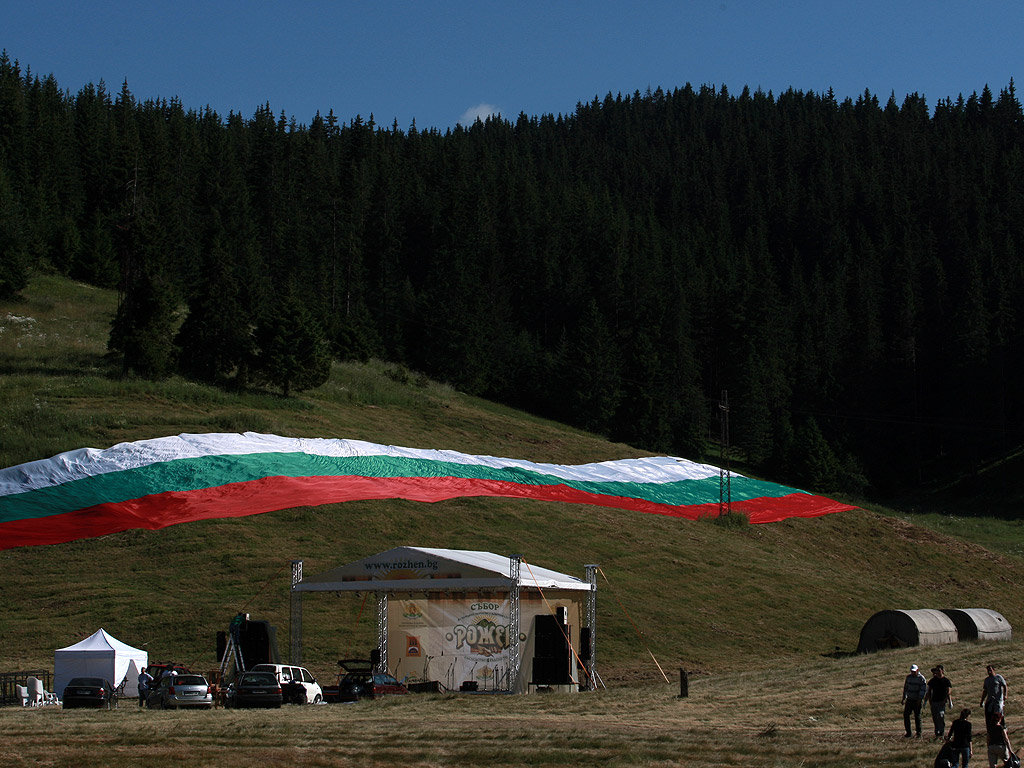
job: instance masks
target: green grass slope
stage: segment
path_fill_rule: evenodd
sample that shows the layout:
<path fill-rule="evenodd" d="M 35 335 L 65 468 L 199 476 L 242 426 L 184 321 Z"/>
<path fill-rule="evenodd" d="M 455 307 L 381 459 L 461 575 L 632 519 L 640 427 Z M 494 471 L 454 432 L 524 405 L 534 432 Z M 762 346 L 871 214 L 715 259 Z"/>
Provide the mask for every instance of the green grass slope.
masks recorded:
<path fill-rule="evenodd" d="M 773 666 L 855 649 L 861 625 L 875 611 L 888 608 L 988 607 L 1001 611 L 1012 624 L 1020 626 L 1021 559 L 893 515 L 864 510 L 770 525 L 729 527 L 594 507 L 496 499 L 465 499 L 433 504 L 392 501 L 358 502 L 177 526 L 159 531 L 129 531 L 93 540 L 0 551 L 0 671 L 52 666 L 54 649 L 77 642 L 101 626 L 118 638 L 148 650 L 152 659 L 174 659 L 205 670 L 215 667 L 215 636 L 240 609 L 278 626 L 282 650 L 287 649 L 289 562 L 302 558 L 309 574 L 395 546 L 412 545 L 523 553 L 528 562 L 583 576 L 584 563 L 599 563 L 598 663 L 606 684 L 661 679 L 652 655 L 672 679 L 678 670 L 718 672 L 737 665 Z M 236 395 L 178 379 L 157 383 L 115 378 L 104 358 L 106 333 L 115 302 L 113 294 L 47 276 L 33 281 L 23 302 L 0 306 L 0 465 L 9 466 L 82 446 L 105 447 L 123 441 L 188 432 L 255 430 L 293 436 L 342 437 L 417 447 L 436 447 L 566 464 L 643 455 L 635 449 L 469 397 L 388 364 L 338 365 L 323 388 L 286 400 L 261 392 Z M 304 662 L 318 675 L 331 677 L 338 657 L 368 651 L 374 641 L 373 610 L 356 596 L 310 595 L 304 602 Z"/>

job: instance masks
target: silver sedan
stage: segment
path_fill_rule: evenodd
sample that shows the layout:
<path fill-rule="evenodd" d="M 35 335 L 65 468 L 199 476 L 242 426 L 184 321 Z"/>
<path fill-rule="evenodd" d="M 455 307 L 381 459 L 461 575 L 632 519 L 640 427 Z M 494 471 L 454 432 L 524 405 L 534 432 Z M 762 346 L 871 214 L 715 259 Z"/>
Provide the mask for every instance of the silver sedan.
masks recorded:
<path fill-rule="evenodd" d="M 164 676 L 147 696 L 147 707 L 173 708 L 186 707 L 213 708 L 213 699 L 209 684 L 203 675 L 187 673 L 170 676 Z"/>

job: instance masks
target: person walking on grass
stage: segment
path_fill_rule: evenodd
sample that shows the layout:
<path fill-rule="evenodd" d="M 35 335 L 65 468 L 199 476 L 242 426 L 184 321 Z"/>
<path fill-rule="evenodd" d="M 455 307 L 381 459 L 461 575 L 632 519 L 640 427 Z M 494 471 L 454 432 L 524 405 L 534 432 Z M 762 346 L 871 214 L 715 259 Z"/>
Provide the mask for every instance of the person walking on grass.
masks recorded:
<path fill-rule="evenodd" d="M 1003 713 L 1007 691 L 1007 684 L 1002 675 L 996 673 L 992 665 L 988 665 L 986 669 L 987 675 L 983 683 L 983 693 L 981 699 L 981 703 L 984 707 L 986 719 L 986 723 L 997 721 Z"/>
<path fill-rule="evenodd" d="M 959 718 L 952 723 L 945 741 L 953 748 L 954 756 L 953 767 L 968 768 L 971 755 L 972 725 L 969 719 L 971 711 L 968 707 L 961 710 Z"/>
<path fill-rule="evenodd" d="M 935 739 L 941 739 L 945 732 L 945 711 L 947 706 L 952 707 L 951 691 L 952 683 L 945 675 L 943 666 L 939 665 L 931 669 L 932 678 L 928 680 L 925 699 L 930 705 L 934 728 Z"/>
<path fill-rule="evenodd" d="M 901 703 L 904 707 L 903 715 L 905 730 L 905 737 L 909 738 L 913 735 L 911 731 L 911 714 L 913 714 L 917 737 L 921 737 L 921 707 L 927 691 L 927 681 L 920 672 L 917 664 L 911 664 L 910 672 L 905 679 Z"/>

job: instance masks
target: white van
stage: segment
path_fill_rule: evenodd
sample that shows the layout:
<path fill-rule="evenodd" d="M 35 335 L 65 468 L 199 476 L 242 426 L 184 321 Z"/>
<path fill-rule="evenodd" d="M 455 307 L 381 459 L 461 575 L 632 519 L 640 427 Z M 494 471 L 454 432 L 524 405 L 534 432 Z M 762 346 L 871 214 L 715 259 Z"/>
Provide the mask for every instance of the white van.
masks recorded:
<path fill-rule="evenodd" d="M 262 663 L 254 666 L 250 671 L 274 672 L 282 685 L 294 681 L 302 684 L 306 692 L 306 703 L 320 704 L 323 700 L 323 693 L 322 688 L 307 669 L 295 666 L 282 664 Z"/>

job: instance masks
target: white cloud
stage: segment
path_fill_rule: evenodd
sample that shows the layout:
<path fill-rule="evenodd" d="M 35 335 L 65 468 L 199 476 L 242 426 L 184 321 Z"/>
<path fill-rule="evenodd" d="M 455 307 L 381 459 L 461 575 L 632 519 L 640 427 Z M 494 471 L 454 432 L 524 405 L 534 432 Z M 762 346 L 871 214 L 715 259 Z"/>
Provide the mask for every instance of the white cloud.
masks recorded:
<path fill-rule="evenodd" d="M 489 116 L 496 116 L 500 115 L 500 110 L 497 106 L 485 103 L 482 103 L 466 110 L 457 122 L 465 127 L 472 126 L 478 118 L 482 121 L 486 121 Z"/>

